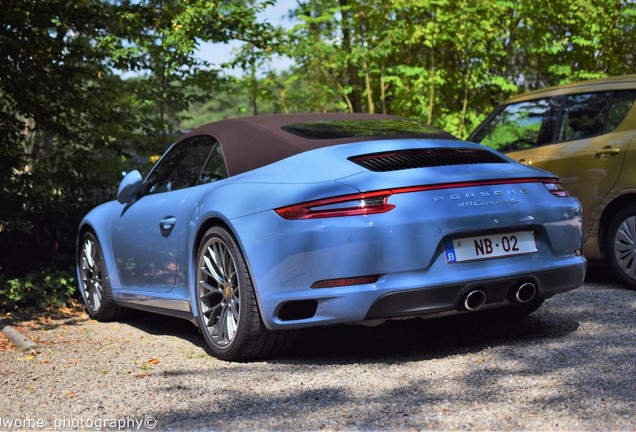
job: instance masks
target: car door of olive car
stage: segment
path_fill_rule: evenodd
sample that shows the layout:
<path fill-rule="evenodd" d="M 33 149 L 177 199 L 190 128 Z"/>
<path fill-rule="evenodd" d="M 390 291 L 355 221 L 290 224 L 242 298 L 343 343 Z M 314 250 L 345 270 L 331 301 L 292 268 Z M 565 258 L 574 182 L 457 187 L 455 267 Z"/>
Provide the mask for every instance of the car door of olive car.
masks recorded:
<path fill-rule="evenodd" d="M 112 246 L 122 289 L 161 292 L 170 291 L 175 285 L 178 275 L 178 250 L 183 247 L 179 243 L 181 230 L 187 228 L 189 220 L 182 220 L 182 204 L 191 191 L 190 187 L 201 183 L 201 178 L 204 174 L 204 167 L 216 143 L 211 137 L 196 137 L 174 146 L 157 164 L 145 180 L 141 197 L 132 203 L 122 207 L 121 212 L 112 218 Z"/>
<path fill-rule="evenodd" d="M 634 91 L 616 91 L 573 94 L 513 103 L 502 107 L 487 123 L 476 130 L 471 137 L 475 141 L 498 149 L 513 159 L 558 174 L 564 187 L 581 201 L 584 211 L 584 232 L 589 233 L 594 217 L 594 210 L 611 189 L 619 177 L 627 147 L 634 133 L 630 132 L 607 134 L 618 126 L 629 110 L 634 99 Z M 531 123 L 530 119 L 538 120 Z"/>

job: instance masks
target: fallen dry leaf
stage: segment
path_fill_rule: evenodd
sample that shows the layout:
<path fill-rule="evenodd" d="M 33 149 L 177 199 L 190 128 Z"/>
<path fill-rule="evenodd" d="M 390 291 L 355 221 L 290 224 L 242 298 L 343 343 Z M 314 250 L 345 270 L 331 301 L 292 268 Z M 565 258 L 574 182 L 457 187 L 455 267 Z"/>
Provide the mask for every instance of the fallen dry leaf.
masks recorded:
<path fill-rule="evenodd" d="M 0 351 L 12 351 L 16 350 L 16 348 L 10 340 L 4 335 L 5 334 L 0 332 Z"/>
<path fill-rule="evenodd" d="M 24 357 L 17 358 L 18 361 L 29 361 L 35 358 L 35 355 L 28 355 Z"/>
<path fill-rule="evenodd" d="M 65 315 L 71 315 L 75 312 L 66 306 L 63 306 L 58 309 L 60 313 L 61 313 Z"/>

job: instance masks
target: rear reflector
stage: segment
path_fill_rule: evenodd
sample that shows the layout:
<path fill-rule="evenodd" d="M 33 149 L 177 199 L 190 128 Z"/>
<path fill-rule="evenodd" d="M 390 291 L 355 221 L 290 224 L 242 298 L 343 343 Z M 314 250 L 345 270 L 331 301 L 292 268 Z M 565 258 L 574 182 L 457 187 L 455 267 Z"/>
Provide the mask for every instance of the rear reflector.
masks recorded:
<path fill-rule="evenodd" d="M 375 283 L 379 279 L 380 275 L 369 275 L 371 276 L 366 276 L 343 278 L 324 280 L 318 281 L 312 284 L 311 288 L 321 288 L 342 287 L 354 285 L 358 285 Z"/>

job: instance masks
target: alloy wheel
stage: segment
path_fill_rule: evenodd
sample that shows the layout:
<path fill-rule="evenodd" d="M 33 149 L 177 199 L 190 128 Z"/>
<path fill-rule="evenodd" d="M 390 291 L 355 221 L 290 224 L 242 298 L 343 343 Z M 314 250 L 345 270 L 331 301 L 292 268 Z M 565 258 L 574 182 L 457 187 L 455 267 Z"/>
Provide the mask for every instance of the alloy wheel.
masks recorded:
<path fill-rule="evenodd" d="M 81 254 L 81 274 L 86 302 L 91 311 L 95 312 L 99 311 L 102 302 L 103 290 L 103 275 L 102 262 L 99 247 L 91 236 L 87 236 L 84 241 Z"/>
<path fill-rule="evenodd" d="M 198 291 L 200 312 L 205 326 L 204 331 L 207 331 L 213 344 L 220 348 L 225 348 L 231 344 L 237 332 L 240 315 L 240 298 L 241 292 L 236 263 L 227 245 L 221 239 L 214 237 L 209 239 L 202 249 L 199 259 Z"/>

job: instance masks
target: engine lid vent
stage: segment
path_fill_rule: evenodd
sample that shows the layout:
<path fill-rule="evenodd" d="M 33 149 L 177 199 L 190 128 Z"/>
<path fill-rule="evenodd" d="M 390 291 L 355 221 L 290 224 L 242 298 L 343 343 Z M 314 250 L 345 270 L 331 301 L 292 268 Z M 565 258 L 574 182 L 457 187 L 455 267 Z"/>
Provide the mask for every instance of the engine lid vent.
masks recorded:
<path fill-rule="evenodd" d="M 475 149 L 463 149 L 434 148 L 430 149 L 412 149 L 371 154 L 349 157 L 349 160 L 371 171 L 383 172 L 419 168 L 474 164 L 501 163 L 508 163 L 508 161 L 494 153 L 485 150 Z"/>

